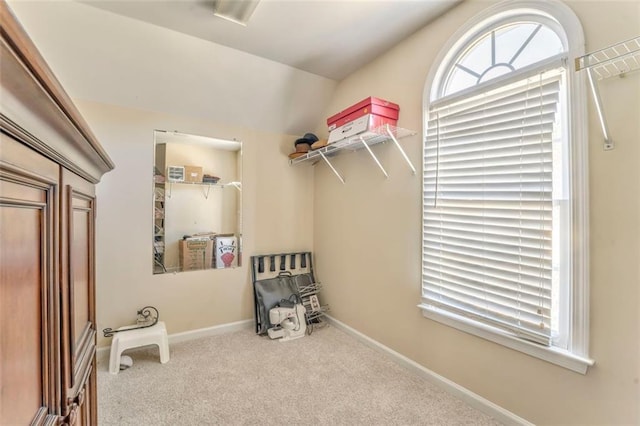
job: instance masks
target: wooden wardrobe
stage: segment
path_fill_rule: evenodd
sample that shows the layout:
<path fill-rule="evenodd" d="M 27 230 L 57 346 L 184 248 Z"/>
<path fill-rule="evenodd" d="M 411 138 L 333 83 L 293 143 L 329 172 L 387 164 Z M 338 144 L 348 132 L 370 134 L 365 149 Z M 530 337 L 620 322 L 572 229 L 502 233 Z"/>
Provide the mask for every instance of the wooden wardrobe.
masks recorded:
<path fill-rule="evenodd" d="M 0 28 L 2 39 L 0 58 L 1 103 L 0 164 L 0 425 L 93 425 L 97 425 L 95 286 L 95 235 L 96 207 L 95 186 L 106 172 L 114 168 L 113 164 L 4 1 L 0 0 Z"/>

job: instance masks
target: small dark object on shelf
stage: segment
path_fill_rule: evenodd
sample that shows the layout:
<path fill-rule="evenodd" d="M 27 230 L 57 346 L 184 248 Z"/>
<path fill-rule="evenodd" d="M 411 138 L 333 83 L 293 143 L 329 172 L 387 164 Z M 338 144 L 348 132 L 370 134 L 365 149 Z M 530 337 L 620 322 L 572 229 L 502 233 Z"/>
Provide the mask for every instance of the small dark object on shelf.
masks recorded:
<path fill-rule="evenodd" d="M 303 137 L 296 140 L 294 144 L 296 153 L 306 153 L 310 150 L 313 143 L 318 141 L 318 137 L 312 133 L 306 133 Z"/>
<path fill-rule="evenodd" d="M 220 178 L 219 177 L 206 174 L 204 174 L 202 180 L 203 183 L 209 183 L 214 184 L 218 182 Z"/>
<path fill-rule="evenodd" d="M 302 143 L 311 145 L 313 143 L 317 141 L 318 141 L 318 137 L 315 134 L 311 133 L 306 133 L 303 137 L 298 139 L 295 141 L 295 145 L 297 145 Z"/>

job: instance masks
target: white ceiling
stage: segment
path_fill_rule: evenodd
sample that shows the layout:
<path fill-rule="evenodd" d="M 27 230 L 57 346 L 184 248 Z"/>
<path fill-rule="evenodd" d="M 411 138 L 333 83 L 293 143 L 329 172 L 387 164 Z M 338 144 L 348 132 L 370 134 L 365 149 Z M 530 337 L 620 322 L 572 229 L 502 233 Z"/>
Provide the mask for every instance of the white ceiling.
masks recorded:
<path fill-rule="evenodd" d="M 457 4 L 461 0 L 261 0 L 246 28 L 213 15 L 213 0 L 84 0 L 83 3 L 105 10 L 207 40 L 265 58 L 334 80 L 342 79 Z"/>

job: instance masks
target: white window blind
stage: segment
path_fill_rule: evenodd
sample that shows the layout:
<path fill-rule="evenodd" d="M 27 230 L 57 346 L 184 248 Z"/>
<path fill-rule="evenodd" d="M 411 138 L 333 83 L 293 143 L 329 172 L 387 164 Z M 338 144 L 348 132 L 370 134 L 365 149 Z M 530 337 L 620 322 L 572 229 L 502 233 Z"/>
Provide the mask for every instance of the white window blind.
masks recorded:
<path fill-rule="evenodd" d="M 563 69 L 557 69 L 461 99 L 441 102 L 430 108 L 424 156 L 423 303 L 431 308 L 466 317 L 510 332 L 525 339 L 547 345 L 551 343 L 552 280 L 553 156 L 552 149 Z"/>

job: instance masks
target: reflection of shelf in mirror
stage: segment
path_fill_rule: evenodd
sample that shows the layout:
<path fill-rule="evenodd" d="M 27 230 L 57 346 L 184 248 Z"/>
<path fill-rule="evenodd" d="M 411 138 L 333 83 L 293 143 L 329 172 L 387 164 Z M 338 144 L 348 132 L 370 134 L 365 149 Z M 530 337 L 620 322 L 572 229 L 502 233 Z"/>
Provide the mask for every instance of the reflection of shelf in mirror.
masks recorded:
<path fill-rule="evenodd" d="M 164 241 L 160 240 L 154 242 L 154 273 L 158 273 L 167 272 L 166 268 L 164 266 Z"/>
<path fill-rule="evenodd" d="M 209 199 L 209 193 L 211 190 L 211 188 L 218 188 L 223 189 L 230 186 L 236 188 L 237 190 L 241 190 L 241 186 L 240 182 L 236 182 L 222 183 L 218 182 L 214 183 L 210 182 L 176 182 L 168 181 L 167 184 L 166 197 L 171 199 L 171 193 L 173 185 L 185 186 L 198 187 L 202 187 L 202 193 L 205 199 Z"/>
<path fill-rule="evenodd" d="M 176 184 L 184 185 L 199 186 L 223 186 L 225 185 L 218 182 L 198 182 L 178 181 L 168 181 L 169 185 Z"/>
<path fill-rule="evenodd" d="M 154 201 L 159 202 L 164 202 L 165 200 L 165 191 L 164 187 L 160 187 L 156 186 L 154 190 Z"/>
<path fill-rule="evenodd" d="M 400 152 L 414 174 L 416 173 L 415 168 L 397 140 L 409 136 L 413 136 L 417 132 L 388 125 L 386 125 L 367 132 L 361 133 L 330 144 L 316 150 L 311 151 L 299 157 L 290 160 L 290 165 L 296 165 L 314 159 L 314 163 L 320 160 L 324 160 L 329 167 L 342 183 L 344 183 L 344 179 L 337 171 L 327 158 L 337 155 L 341 152 L 348 150 L 353 151 L 365 148 L 386 177 L 389 176 L 369 147 L 384 142 L 392 141 L 396 147 Z"/>
<path fill-rule="evenodd" d="M 164 219 L 164 209 L 156 207 L 155 207 L 154 211 L 154 215 L 155 219 Z"/>

